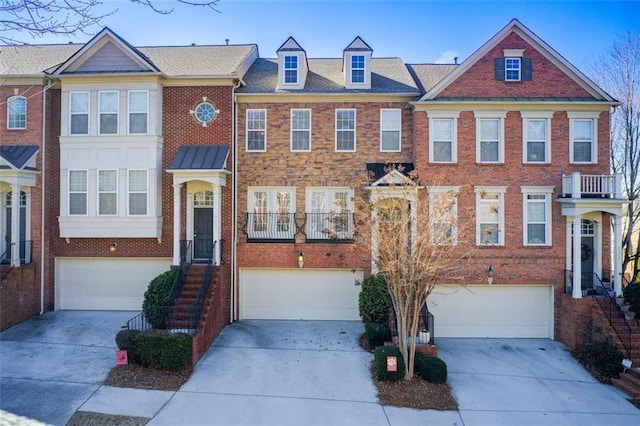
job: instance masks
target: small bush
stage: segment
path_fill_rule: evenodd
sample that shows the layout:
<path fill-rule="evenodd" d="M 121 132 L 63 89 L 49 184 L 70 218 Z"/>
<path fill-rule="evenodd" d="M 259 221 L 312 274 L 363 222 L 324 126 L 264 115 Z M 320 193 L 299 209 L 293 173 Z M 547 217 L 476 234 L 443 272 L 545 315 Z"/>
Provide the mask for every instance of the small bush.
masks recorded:
<path fill-rule="evenodd" d="M 385 341 L 391 341 L 391 334 L 389 328 L 385 324 L 369 322 L 364 325 L 367 342 L 370 348 L 375 348 L 383 345 Z"/>
<path fill-rule="evenodd" d="M 154 329 L 141 332 L 137 339 L 137 347 L 139 354 L 140 364 L 145 367 L 179 372 L 191 365 L 192 351 L 192 336 L 184 333 L 170 333 L 164 330 L 152 330 Z"/>
<path fill-rule="evenodd" d="M 118 332 L 115 339 L 117 347 L 121 350 L 127 350 L 127 358 L 129 363 L 139 363 L 139 349 L 138 351 L 139 337 L 142 331 L 138 330 L 132 330 L 126 329 Z"/>
<path fill-rule="evenodd" d="M 154 328 L 162 329 L 166 327 L 166 323 L 168 315 L 166 308 L 169 304 L 169 294 L 173 284 L 175 277 L 178 272 L 177 268 L 166 272 L 157 276 L 150 282 L 146 291 L 145 291 L 142 309 L 145 317 Z"/>
<path fill-rule="evenodd" d="M 381 275 L 372 275 L 363 280 L 362 284 L 362 288 L 359 295 L 359 312 L 363 322 L 388 323 L 389 308 L 393 305 L 387 287 L 386 279 Z"/>
<path fill-rule="evenodd" d="M 585 336 L 584 344 L 576 348 L 574 355 L 585 368 L 590 371 L 595 378 L 604 383 L 609 383 L 612 378 L 618 377 L 618 375 L 623 369 L 621 364 L 624 357 L 610 340 L 608 337 L 604 336 L 600 328 L 590 326 L 587 330 Z"/>
<path fill-rule="evenodd" d="M 415 356 L 415 362 L 414 369 L 416 374 L 423 379 L 431 383 L 438 384 L 447 382 L 447 365 L 442 359 L 435 357 L 427 356 L 422 353 L 416 351 Z"/>
<path fill-rule="evenodd" d="M 629 309 L 635 313 L 635 317 L 636 319 L 640 318 L 640 282 L 635 282 L 627 285 L 623 290 L 623 294 L 625 302 L 629 304 Z"/>
<path fill-rule="evenodd" d="M 375 349 L 374 356 L 374 367 L 376 379 L 382 381 L 398 381 L 404 379 L 405 369 L 405 363 L 398 347 L 392 346 L 380 346 Z M 397 356 L 397 372 L 387 372 L 387 356 Z"/>

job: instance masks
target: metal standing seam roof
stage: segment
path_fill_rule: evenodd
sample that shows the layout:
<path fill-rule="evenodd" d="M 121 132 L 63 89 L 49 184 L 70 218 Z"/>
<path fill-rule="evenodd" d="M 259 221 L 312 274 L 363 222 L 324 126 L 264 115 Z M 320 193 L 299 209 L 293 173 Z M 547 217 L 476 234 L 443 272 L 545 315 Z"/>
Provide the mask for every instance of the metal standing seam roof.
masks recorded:
<path fill-rule="evenodd" d="M 135 48 L 152 62 L 166 75 L 170 77 L 188 76 L 192 77 L 203 76 L 227 76 L 234 75 L 238 72 L 246 58 L 253 50 L 257 50 L 257 45 L 223 45 L 219 46 L 185 46 L 163 47 L 141 47 Z M 68 44 L 66 45 L 38 45 L 0 46 L 0 75 L 44 75 L 45 71 L 53 69 L 73 56 L 85 44 Z"/>
<path fill-rule="evenodd" d="M 37 153 L 39 149 L 38 146 L 30 145 L 2 145 L 0 148 L 0 156 L 3 158 L 17 169 L 22 169 L 27 162 Z"/>
<path fill-rule="evenodd" d="M 406 67 L 400 58 L 372 58 L 371 89 L 345 89 L 343 67 L 343 58 L 322 59 L 312 58 L 307 59 L 309 68 L 304 89 L 288 90 L 277 89 L 278 81 L 278 60 L 274 58 L 269 59 L 259 58 L 254 63 L 243 79 L 245 85 L 237 90 L 238 93 L 370 93 L 404 93 L 419 94 L 419 89 Z"/>
<path fill-rule="evenodd" d="M 183 146 L 179 147 L 177 152 L 172 161 L 169 170 L 224 170 L 229 151 L 229 146 L 214 145 L 212 146 Z"/>

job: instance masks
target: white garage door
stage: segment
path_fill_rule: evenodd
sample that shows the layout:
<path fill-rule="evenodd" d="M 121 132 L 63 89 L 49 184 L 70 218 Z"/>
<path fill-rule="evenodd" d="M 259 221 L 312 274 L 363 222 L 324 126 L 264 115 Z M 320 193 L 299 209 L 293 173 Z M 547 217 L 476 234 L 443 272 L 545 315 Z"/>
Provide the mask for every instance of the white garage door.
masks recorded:
<path fill-rule="evenodd" d="M 344 270 L 278 269 L 252 269 L 242 268 L 240 272 L 240 319 L 349 320 L 359 320 L 358 297 L 361 287 L 358 283 L 362 281 L 362 271 Z"/>
<path fill-rule="evenodd" d="M 504 286 L 500 285 L 484 286 L 470 285 L 464 288 L 460 287 L 438 286 L 430 296 L 428 302 L 429 310 L 434 316 L 435 337 L 509 337 L 532 338 L 553 338 L 553 288 L 549 285 Z"/>
<path fill-rule="evenodd" d="M 163 258 L 139 258 L 121 259 L 89 258 L 56 258 L 55 262 L 56 268 L 55 278 L 56 298 L 56 309 L 83 310 L 141 310 L 144 294 L 150 281 L 161 273 L 170 269 L 171 259 Z"/>

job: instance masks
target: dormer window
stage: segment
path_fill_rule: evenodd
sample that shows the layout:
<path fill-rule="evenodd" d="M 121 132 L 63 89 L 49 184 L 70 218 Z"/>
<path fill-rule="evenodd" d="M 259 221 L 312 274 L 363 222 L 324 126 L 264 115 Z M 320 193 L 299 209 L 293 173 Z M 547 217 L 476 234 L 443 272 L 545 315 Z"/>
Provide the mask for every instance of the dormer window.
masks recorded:
<path fill-rule="evenodd" d="M 351 55 L 351 84 L 361 83 L 365 83 L 365 55 Z"/>
<path fill-rule="evenodd" d="M 521 58 L 505 58 L 505 81 L 520 81 L 521 77 Z"/>
<path fill-rule="evenodd" d="M 298 56 L 293 55 L 289 55 L 284 57 L 284 84 L 298 84 Z"/>

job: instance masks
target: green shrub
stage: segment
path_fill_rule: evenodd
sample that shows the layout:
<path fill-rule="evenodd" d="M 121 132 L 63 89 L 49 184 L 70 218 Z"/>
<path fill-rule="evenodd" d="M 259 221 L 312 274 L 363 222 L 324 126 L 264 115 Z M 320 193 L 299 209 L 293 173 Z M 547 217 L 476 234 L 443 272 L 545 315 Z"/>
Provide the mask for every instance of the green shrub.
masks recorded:
<path fill-rule="evenodd" d="M 142 331 L 137 340 L 137 347 L 139 354 L 140 364 L 145 367 L 179 372 L 191 365 L 192 351 L 192 336 L 184 333 L 173 333 L 163 330 L 156 330 L 153 329 Z"/>
<path fill-rule="evenodd" d="M 166 322 L 168 318 L 168 312 L 166 307 L 169 305 L 169 294 L 173 284 L 175 277 L 178 272 L 176 268 L 165 272 L 154 278 L 149 284 L 144 296 L 142 310 L 147 321 L 155 328 L 161 329 L 166 328 Z"/>
<path fill-rule="evenodd" d="M 138 348 L 139 342 L 140 330 L 132 330 L 126 329 L 118 332 L 115 339 L 117 347 L 121 350 L 127 350 L 127 358 L 129 363 L 139 363 L 139 352 Z"/>
<path fill-rule="evenodd" d="M 386 324 L 388 321 L 389 310 L 392 305 L 392 301 L 387 288 L 387 284 L 385 279 L 381 274 L 372 275 L 363 280 L 362 284 L 362 288 L 359 295 L 359 312 L 363 322 L 366 323 L 373 322 Z"/>
<path fill-rule="evenodd" d="M 627 285 L 623 290 L 623 294 L 625 302 L 629 304 L 629 309 L 635 313 L 635 318 L 640 318 L 640 282 L 635 282 Z"/>
<path fill-rule="evenodd" d="M 384 324 L 372 322 L 368 322 L 364 325 L 367 342 L 370 348 L 375 348 L 383 345 L 385 341 L 391 341 L 391 334 L 388 326 Z"/>
<path fill-rule="evenodd" d="M 382 381 L 398 381 L 404 379 L 405 369 L 405 363 L 398 347 L 392 346 L 380 346 L 375 349 L 374 356 L 374 367 L 376 379 Z M 397 356 L 397 372 L 387 372 L 387 356 Z"/>
<path fill-rule="evenodd" d="M 586 369 L 590 371 L 595 378 L 604 383 L 609 383 L 611 379 L 616 377 L 623 369 L 621 364 L 624 357 L 610 340 L 605 336 L 600 328 L 589 326 L 585 334 L 584 344 L 577 347 L 573 353 L 580 363 L 584 365 Z"/>
<path fill-rule="evenodd" d="M 416 351 L 414 369 L 416 374 L 423 379 L 431 383 L 438 384 L 447 382 L 447 365 L 442 359 L 425 355 L 423 353 Z"/>

